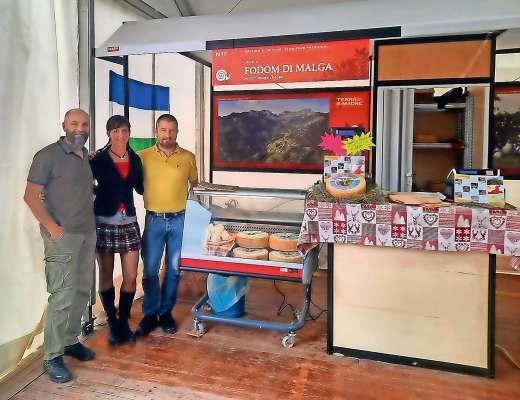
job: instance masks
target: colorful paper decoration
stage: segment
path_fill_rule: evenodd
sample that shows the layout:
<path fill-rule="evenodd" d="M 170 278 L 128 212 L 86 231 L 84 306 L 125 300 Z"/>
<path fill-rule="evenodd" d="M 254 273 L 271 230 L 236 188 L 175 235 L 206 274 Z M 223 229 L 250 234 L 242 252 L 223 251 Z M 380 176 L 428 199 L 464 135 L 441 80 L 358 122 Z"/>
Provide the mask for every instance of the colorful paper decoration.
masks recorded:
<path fill-rule="evenodd" d="M 336 156 L 342 156 L 346 155 L 345 149 L 343 148 L 343 144 L 340 137 L 336 135 L 325 132 L 321 137 L 321 142 L 319 146 L 326 151 L 332 152 Z"/>
<path fill-rule="evenodd" d="M 346 151 L 347 155 L 357 155 L 361 154 L 364 150 L 369 150 L 373 147 L 376 147 L 372 140 L 371 132 L 367 132 L 360 135 L 355 135 L 351 138 L 347 138 L 347 139 L 343 141 L 343 146 Z"/>

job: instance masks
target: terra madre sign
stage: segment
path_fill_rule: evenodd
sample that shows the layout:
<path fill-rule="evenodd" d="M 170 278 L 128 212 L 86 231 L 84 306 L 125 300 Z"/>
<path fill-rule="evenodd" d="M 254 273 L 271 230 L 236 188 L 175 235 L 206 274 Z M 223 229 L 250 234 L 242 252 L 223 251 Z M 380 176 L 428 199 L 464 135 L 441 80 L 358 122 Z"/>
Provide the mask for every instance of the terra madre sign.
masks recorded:
<path fill-rule="evenodd" d="M 233 85 L 293 82 L 357 80 L 369 79 L 369 39 L 364 39 L 355 40 L 255 47 L 212 50 L 212 79 L 213 85 Z"/>

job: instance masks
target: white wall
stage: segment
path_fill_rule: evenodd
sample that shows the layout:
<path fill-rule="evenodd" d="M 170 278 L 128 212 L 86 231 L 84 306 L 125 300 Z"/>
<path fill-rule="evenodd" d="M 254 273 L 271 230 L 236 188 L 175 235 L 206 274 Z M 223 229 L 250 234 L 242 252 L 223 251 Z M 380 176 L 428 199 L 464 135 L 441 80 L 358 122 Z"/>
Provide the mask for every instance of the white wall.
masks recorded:
<path fill-rule="evenodd" d="M 503 183 L 505 183 L 506 195 L 506 201 L 511 204 L 519 208 L 520 208 L 520 180 L 507 180 Z"/>
<path fill-rule="evenodd" d="M 170 100 L 171 114 L 177 118 L 179 125 L 178 143 L 182 147 L 194 153 L 196 139 L 195 135 L 196 129 L 195 78 L 195 62 L 188 58 L 179 54 L 169 54 L 165 53 L 156 55 L 156 84 L 170 87 Z"/>
<path fill-rule="evenodd" d="M 125 22 L 132 21 L 139 21 L 149 19 L 145 15 L 141 13 L 134 8 L 125 4 L 123 1 L 117 0 L 95 0 L 94 4 L 95 10 L 94 18 L 95 30 L 95 47 L 99 46 L 102 43 Z"/>
<path fill-rule="evenodd" d="M 495 82 L 505 82 L 519 80 L 520 78 L 520 53 L 514 53 L 510 54 L 497 54 L 496 61 L 496 71 Z"/>

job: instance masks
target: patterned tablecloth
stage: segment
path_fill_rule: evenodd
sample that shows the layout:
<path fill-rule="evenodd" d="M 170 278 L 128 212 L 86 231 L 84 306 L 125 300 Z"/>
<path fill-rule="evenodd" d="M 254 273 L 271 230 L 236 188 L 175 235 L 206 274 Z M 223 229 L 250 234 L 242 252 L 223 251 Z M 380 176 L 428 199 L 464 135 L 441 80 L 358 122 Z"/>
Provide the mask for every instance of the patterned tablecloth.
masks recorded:
<path fill-rule="evenodd" d="M 317 243 L 326 242 L 429 250 L 450 251 L 476 251 L 520 257 L 520 211 L 495 209 L 473 208 L 458 206 L 431 208 L 393 204 L 376 205 L 372 204 L 340 204 L 307 200 L 306 207 L 298 242 L 301 249 L 305 250 Z"/>

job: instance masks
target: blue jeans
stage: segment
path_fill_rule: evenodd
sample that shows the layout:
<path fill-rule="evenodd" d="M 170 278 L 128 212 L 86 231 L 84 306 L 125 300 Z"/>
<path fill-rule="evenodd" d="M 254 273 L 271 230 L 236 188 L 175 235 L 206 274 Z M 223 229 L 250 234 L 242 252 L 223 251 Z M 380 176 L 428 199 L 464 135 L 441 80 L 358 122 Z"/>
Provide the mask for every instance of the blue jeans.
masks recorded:
<path fill-rule="evenodd" d="M 142 239 L 142 249 L 141 254 L 144 266 L 143 278 L 142 282 L 144 293 L 142 308 L 144 316 L 150 315 L 170 313 L 175 305 L 180 274 L 179 266 L 185 214 L 180 213 L 172 217 L 154 216 L 147 212 L 145 222 L 145 227 Z M 161 289 L 159 281 L 159 272 L 162 255 L 166 245 L 166 268 Z"/>

